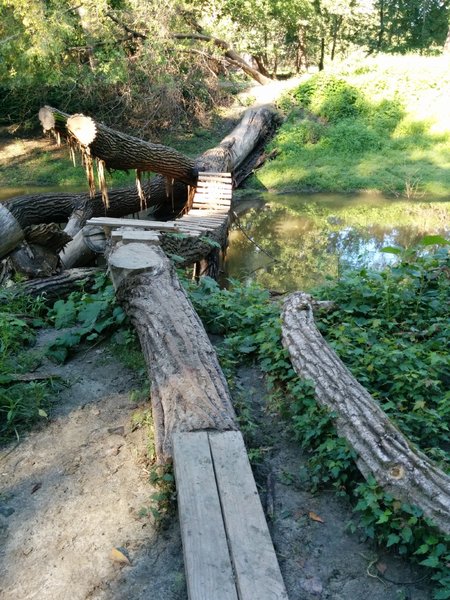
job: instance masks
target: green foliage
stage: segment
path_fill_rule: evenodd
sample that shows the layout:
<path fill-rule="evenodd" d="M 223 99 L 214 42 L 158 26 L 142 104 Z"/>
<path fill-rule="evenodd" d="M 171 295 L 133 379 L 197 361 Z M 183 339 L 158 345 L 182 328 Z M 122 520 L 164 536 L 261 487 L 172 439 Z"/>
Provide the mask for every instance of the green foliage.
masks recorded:
<path fill-rule="evenodd" d="M 269 162 L 257 173 L 265 187 L 278 190 L 347 191 L 374 189 L 391 195 L 411 197 L 447 197 L 450 184 L 448 161 L 450 146 L 450 122 L 447 111 L 443 107 L 450 90 L 450 79 L 444 58 L 422 57 L 379 57 L 367 60 L 367 69 L 358 68 L 355 62 L 344 63 L 330 72 L 313 75 L 281 101 L 281 106 L 291 113 L 271 145 L 280 151 L 276 159 Z"/>
<path fill-rule="evenodd" d="M 450 463 L 449 438 L 448 384 L 450 377 L 448 354 L 449 346 L 449 273 L 450 261 L 445 239 L 430 235 L 416 251 L 399 251 L 401 260 L 396 266 L 381 272 L 364 271 L 351 273 L 315 293 L 324 299 L 333 299 L 338 306 L 333 313 L 320 315 L 318 326 L 355 376 L 372 394 L 387 413 L 411 439 L 446 469 Z M 355 510 L 358 520 L 350 528 L 362 527 L 366 535 L 381 544 L 411 557 L 432 570 L 432 577 L 438 583 L 435 598 L 445 598 L 450 579 L 448 538 L 439 534 L 418 508 L 399 502 L 379 488 L 373 479 L 362 481 L 355 464 L 355 454 L 346 441 L 336 435 L 332 414 L 316 405 L 312 383 L 299 379 L 293 370 L 286 350 L 282 347 L 279 308 L 262 289 L 252 286 L 243 286 L 234 281 L 232 289 L 220 290 L 216 283 L 206 279 L 197 287 L 189 284 L 193 302 L 208 329 L 226 335 L 218 353 L 228 378 L 241 362 L 256 360 L 265 374 L 271 393 L 270 408 L 284 418 L 289 431 L 309 455 L 308 474 L 312 486 L 332 485 L 338 493 L 348 495 L 356 501 Z M 244 425 L 250 422 L 244 413 Z"/>
<path fill-rule="evenodd" d="M 17 377 L 38 366 L 40 361 L 39 354 L 31 350 L 35 337 L 35 328 L 43 326 L 44 306 L 42 300 L 32 300 L 25 297 L 9 296 L 7 292 L 2 292 L 0 311 L 0 442 L 7 441 L 14 435 L 18 438 L 22 431 L 38 420 L 46 418 L 52 392 L 55 388 L 55 384 L 50 380 L 46 382 L 21 382 Z"/>
<path fill-rule="evenodd" d="M 85 0 L 76 8 L 68 1 L 42 3 L 38 0 L 30 0 L 26 5 L 20 0 L 1 0 L 0 6 L 0 122 L 36 127 L 36 115 L 40 107 L 46 104 L 56 106 L 68 113 L 81 112 L 93 114 L 99 119 L 136 133 L 156 134 L 170 125 L 175 128 L 208 123 L 207 111 L 226 95 L 219 88 L 209 66 L 195 55 L 178 52 L 172 36 L 172 29 L 177 30 L 180 20 L 177 2 L 172 1 L 160 6 L 148 1 L 136 3 L 132 0 L 113 6 L 105 0 Z M 135 36 L 129 35 L 129 29 L 139 33 Z"/>
<path fill-rule="evenodd" d="M 84 341 L 88 342 L 97 341 L 102 334 L 109 333 L 124 323 L 126 317 L 124 312 L 115 302 L 114 288 L 108 281 L 106 274 L 102 274 L 97 277 L 92 293 L 87 293 L 83 291 L 76 291 L 71 293 L 67 300 L 57 300 L 49 314 L 56 329 L 65 329 L 64 333 L 48 346 L 47 354 L 56 361 L 63 362 L 68 356 L 70 351 Z"/>
<path fill-rule="evenodd" d="M 151 495 L 151 502 L 148 507 L 142 508 L 140 512 L 140 517 L 146 517 L 151 516 L 158 527 L 164 527 L 168 522 L 175 510 L 176 502 L 175 481 L 172 466 L 162 465 L 152 467 L 149 477 L 149 482 L 158 490 Z"/>

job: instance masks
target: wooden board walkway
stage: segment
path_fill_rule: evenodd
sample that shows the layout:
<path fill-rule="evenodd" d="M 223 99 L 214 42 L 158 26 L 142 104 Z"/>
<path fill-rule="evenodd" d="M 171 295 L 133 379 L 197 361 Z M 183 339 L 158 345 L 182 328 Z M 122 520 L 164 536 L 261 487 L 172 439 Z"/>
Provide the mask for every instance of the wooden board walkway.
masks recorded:
<path fill-rule="evenodd" d="M 176 433 L 173 438 L 175 475 L 189 600 L 284 600 L 288 598 L 272 543 L 241 433 L 236 431 L 222 432 L 203 432 Z"/>
<path fill-rule="evenodd" d="M 158 221 L 122 218 L 94 217 L 88 221 L 89 225 L 102 226 L 114 242 L 120 241 L 124 243 L 141 242 L 149 244 L 158 244 L 160 233 L 179 233 L 191 236 L 203 235 L 208 231 L 216 229 L 228 220 L 232 196 L 232 181 L 230 173 L 222 173 L 200 172 L 196 189 L 191 208 L 188 213 L 173 221 Z"/>

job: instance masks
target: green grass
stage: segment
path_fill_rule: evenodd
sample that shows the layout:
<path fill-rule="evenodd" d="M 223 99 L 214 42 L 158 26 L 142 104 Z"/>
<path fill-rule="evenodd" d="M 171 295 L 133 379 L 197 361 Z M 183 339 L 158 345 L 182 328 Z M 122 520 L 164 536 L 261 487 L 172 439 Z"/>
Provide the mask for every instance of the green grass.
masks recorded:
<path fill-rule="evenodd" d="M 450 197 L 450 118 L 446 104 L 450 91 L 450 75 L 447 61 L 440 57 L 409 56 L 381 56 L 351 64 L 344 64 L 334 71 L 316 74 L 283 99 L 280 104 L 288 113 L 288 118 L 271 145 L 279 150 L 279 156 L 259 171 L 258 176 L 264 187 L 278 191 L 325 191 L 346 192 L 360 190 L 377 190 L 387 194 L 409 198 L 441 199 Z"/>

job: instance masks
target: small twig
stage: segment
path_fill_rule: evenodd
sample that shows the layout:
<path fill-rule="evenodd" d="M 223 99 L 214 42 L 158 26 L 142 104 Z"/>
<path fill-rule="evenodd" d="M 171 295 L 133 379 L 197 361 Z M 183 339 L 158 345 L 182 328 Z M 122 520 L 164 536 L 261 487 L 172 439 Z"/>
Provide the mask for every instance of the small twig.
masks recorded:
<path fill-rule="evenodd" d="M 235 211 L 232 211 L 233 216 L 238 228 L 251 243 L 262 252 L 265 254 L 275 262 L 281 262 L 277 259 L 267 251 L 258 244 L 246 233 L 241 224 L 238 216 Z"/>

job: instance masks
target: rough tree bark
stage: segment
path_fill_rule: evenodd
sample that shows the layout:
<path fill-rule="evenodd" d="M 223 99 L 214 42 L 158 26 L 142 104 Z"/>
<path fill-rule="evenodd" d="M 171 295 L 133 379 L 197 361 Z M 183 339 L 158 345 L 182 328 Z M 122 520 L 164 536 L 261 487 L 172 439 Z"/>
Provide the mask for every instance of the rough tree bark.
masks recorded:
<path fill-rule="evenodd" d="M 442 532 L 450 534 L 450 477 L 440 470 L 420 451 L 414 448 L 389 419 L 370 395 L 351 374 L 320 334 L 315 325 L 309 296 L 302 293 L 295 293 L 286 300 L 283 311 L 283 342 L 289 351 L 294 369 L 301 376 L 314 382 L 317 401 L 336 414 L 335 424 L 339 435 L 345 437 L 356 452 L 358 468 L 365 477 L 372 475 L 384 489 L 400 500 L 419 506 Z"/>
<path fill-rule="evenodd" d="M 44 131 L 54 129 L 57 121 L 61 123 L 64 119 L 67 130 L 83 148 L 89 147 L 91 156 L 104 161 L 106 168 L 123 170 L 136 169 L 140 171 L 151 171 L 185 183 L 189 185 L 195 185 L 197 180 L 197 173 L 193 160 L 172 148 L 162 145 L 144 141 L 138 138 L 111 129 L 95 121 L 90 117 L 80 114 L 70 116 L 54 108 L 46 106 L 40 110 L 39 115 Z"/>
<path fill-rule="evenodd" d="M 84 225 L 87 219 L 97 216 L 119 217 L 140 211 L 142 202 L 135 187 L 108 191 L 109 207 L 104 206 L 102 194 L 98 193 L 91 199 L 88 194 L 48 194 L 24 196 L 12 199 L 4 205 L 23 229 L 32 224 L 69 221 L 65 231 L 73 237 Z M 247 110 L 241 122 L 217 147 L 206 152 L 194 162 L 194 171 L 229 171 L 237 173 L 249 154 L 262 147 L 274 130 L 278 122 L 277 112 L 268 107 Z M 162 176 L 158 176 L 142 184 L 142 189 L 147 205 L 157 219 L 172 218 L 180 214 L 188 198 L 188 185 L 177 181 L 173 184 L 172 195 L 167 196 L 166 179 Z M 195 258 L 196 261 L 212 252 L 211 246 L 204 243 L 200 237 L 177 243 L 167 238 L 163 243 L 163 247 L 170 246 L 172 254 Z M 58 116 L 55 122 L 58 132 L 62 133 L 68 117 L 59 111 L 53 112 L 44 111 L 41 115 L 47 129 L 53 122 L 53 116 Z M 212 233 L 211 237 L 223 246 L 226 236 L 221 230 Z M 122 158 L 116 155 L 115 159 L 123 164 Z M 7 248 L 15 247 L 14 240 Z M 122 134 L 117 134 L 118 141 Z M 113 137 L 115 132 L 110 130 Z M 70 250 L 69 245 L 66 252 Z"/>
<path fill-rule="evenodd" d="M 61 192 L 18 196 L 6 202 L 2 206 L 8 209 L 18 222 L 22 229 L 31 225 L 36 224 L 57 222 L 62 223 L 67 222 L 74 212 L 79 213 L 79 224 L 74 231 L 68 233 L 72 235 L 78 231 L 88 218 L 100 216 L 119 217 L 139 212 L 141 208 L 141 201 L 134 186 L 125 188 L 109 190 L 109 207 L 104 206 L 101 193 L 96 193 L 92 199 L 87 193 L 74 194 Z M 147 207 L 156 211 L 162 207 L 171 208 L 171 202 L 168 202 L 164 177 L 157 177 L 142 184 L 142 188 L 145 196 Z M 182 198 L 181 206 L 186 200 L 187 185 L 180 183 L 174 183 L 174 199 Z"/>
<path fill-rule="evenodd" d="M 59 298 L 66 299 L 68 294 L 81 286 L 86 290 L 90 290 L 95 282 L 96 276 L 103 270 L 99 268 L 78 268 L 67 270 L 60 274 L 52 277 L 35 279 L 10 287 L 0 291 L 0 304 L 4 302 L 8 302 L 12 296 L 25 294 L 32 297 L 44 296 L 47 301 L 53 301 Z"/>
<path fill-rule="evenodd" d="M 111 274 L 117 293 L 117 297 L 136 327 L 147 364 L 151 386 L 151 396 L 156 452 L 159 462 L 168 462 L 172 455 L 172 434 L 177 431 L 191 431 L 208 429 L 229 430 L 237 429 L 234 413 L 227 384 L 218 362 L 217 357 L 200 320 L 177 277 L 173 266 L 160 247 L 141 244 L 130 244 L 116 247 L 108 259 Z"/>

